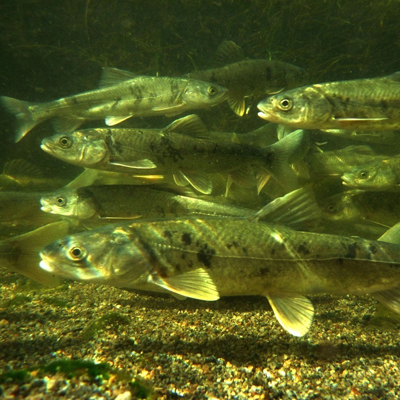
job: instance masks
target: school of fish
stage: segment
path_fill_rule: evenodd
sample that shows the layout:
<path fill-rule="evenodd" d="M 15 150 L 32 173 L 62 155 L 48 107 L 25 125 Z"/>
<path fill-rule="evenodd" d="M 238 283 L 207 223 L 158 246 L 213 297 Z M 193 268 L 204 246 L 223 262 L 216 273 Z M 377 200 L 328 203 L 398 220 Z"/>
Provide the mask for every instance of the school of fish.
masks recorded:
<path fill-rule="evenodd" d="M 396 141 L 400 127 L 400 72 L 381 77 L 321 83 L 315 83 L 302 68 L 280 61 L 245 58 L 241 48 L 231 41 L 224 41 L 217 50 L 215 68 L 190 72 L 181 77 L 143 76 L 114 68 L 105 68 L 98 89 L 43 103 L 32 103 L 5 96 L 0 97 L 0 104 L 16 117 L 16 143 L 42 122 L 50 118 L 55 130 L 41 141 L 42 151 L 83 170 L 72 182 L 46 177 L 34 166 L 22 159 L 7 162 L 0 178 L 1 265 L 44 284 L 57 285 L 62 278 L 138 291 L 170 294 L 178 299 L 190 298 L 213 302 L 224 296 L 266 296 L 279 324 L 292 335 L 304 337 L 311 328 L 315 310 L 308 296 L 317 294 L 348 295 L 370 295 L 396 313 L 400 313 L 400 150 Z M 194 110 L 222 107 L 226 100 L 234 116 L 248 118 L 249 107 L 258 103 L 260 128 L 246 133 L 210 131 Z M 177 117 L 163 128 L 116 126 L 133 117 Z M 95 128 L 78 128 L 88 120 L 105 120 Z"/>

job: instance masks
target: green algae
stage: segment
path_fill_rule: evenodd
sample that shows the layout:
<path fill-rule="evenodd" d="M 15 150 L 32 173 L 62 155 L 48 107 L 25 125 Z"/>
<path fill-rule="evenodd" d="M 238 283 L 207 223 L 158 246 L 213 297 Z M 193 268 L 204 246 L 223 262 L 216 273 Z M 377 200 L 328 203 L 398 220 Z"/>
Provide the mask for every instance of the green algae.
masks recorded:
<path fill-rule="evenodd" d="M 46 296 L 42 298 L 43 302 L 52 306 L 65 308 L 69 308 L 71 307 L 70 304 L 63 300 L 59 298 L 55 297 Z"/>
<path fill-rule="evenodd" d="M 117 329 L 121 326 L 126 326 L 130 321 L 127 317 L 115 312 L 109 313 L 99 318 L 94 320 L 84 329 L 80 335 L 82 339 L 89 340 L 93 338 L 96 334 L 106 329 Z"/>
<path fill-rule="evenodd" d="M 100 363 L 98 364 L 91 361 L 79 360 L 58 360 L 40 368 L 41 371 L 55 374 L 58 373 L 62 373 L 66 374 L 68 378 L 81 375 L 86 374 L 91 378 L 96 378 L 100 376 L 106 379 L 108 379 L 111 368 L 108 363 Z"/>

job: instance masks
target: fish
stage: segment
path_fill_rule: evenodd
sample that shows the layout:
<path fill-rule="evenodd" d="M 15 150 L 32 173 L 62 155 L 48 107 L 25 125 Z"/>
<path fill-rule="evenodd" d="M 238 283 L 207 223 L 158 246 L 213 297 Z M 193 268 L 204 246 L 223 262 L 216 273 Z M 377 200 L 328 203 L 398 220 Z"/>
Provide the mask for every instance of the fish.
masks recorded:
<path fill-rule="evenodd" d="M 342 175 L 342 182 L 346 187 L 372 191 L 400 191 L 400 157 L 396 156 L 358 166 L 351 169 Z"/>
<path fill-rule="evenodd" d="M 360 295 L 369 294 L 396 312 L 400 314 L 400 225 L 389 230 L 377 241 L 353 237 L 315 233 L 300 229 L 310 216 L 316 217 L 318 207 L 307 189 L 298 189 L 270 203 L 250 218 L 178 218 L 158 220 L 138 220 L 132 223 L 111 225 L 87 232 L 69 236 L 46 246 L 41 252 L 41 268 L 63 278 L 130 289 L 173 294 L 179 298 L 191 298 L 206 301 L 215 301 L 224 296 L 266 296 L 278 321 L 285 330 L 294 336 L 304 336 L 310 329 L 314 314 L 314 306 L 306 296 L 324 293 L 339 295 L 353 294 Z"/>
<path fill-rule="evenodd" d="M 0 103 L 17 118 L 17 129 L 15 137 L 16 142 L 23 138 L 26 134 L 38 124 L 53 117 L 56 131 L 65 132 L 76 130 L 85 120 L 105 119 L 105 123 L 111 127 L 131 117 L 158 116 L 156 115 L 174 116 L 189 110 L 208 108 L 224 101 L 228 90 L 216 84 L 212 84 L 202 81 L 184 78 L 140 76 L 130 72 L 113 68 L 104 68 L 99 89 L 90 91 L 44 103 L 31 103 L 4 96 L 0 97 Z"/>
<path fill-rule="evenodd" d="M 267 98 L 258 104 L 259 116 L 263 119 L 273 122 L 303 129 L 311 129 L 330 130 L 345 129 L 371 131 L 377 131 L 395 130 L 400 128 L 400 71 L 390 75 L 378 78 L 362 79 L 315 84 L 282 92 Z"/>
<path fill-rule="evenodd" d="M 79 130 L 72 133 L 61 133 L 43 139 L 41 147 L 44 151 L 62 160 L 79 166 L 118 172 L 127 172 L 140 175 L 173 174 L 175 182 L 178 186 L 190 185 L 203 194 L 210 194 L 212 190 L 212 182 L 208 174 L 228 172 L 232 180 L 240 183 L 247 180 L 247 176 L 253 172 L 248 167 L 254 165 L 261 171 L 262 176 L 273 176 L 282 186 L 290 191 L 298 187 L 297 177 L 290 167 L 290 160 L 298 152 L 304 153 L 303 147 L 308 145 L 307 135 L 301 130 L 295 131 L 277 143 L 263 148 L 235 143 L 230 140 L 219 140 L 209 136 L 206 128 L 197 115 L 189 115 L 175 121 L 163 129 L 96 128 Z M 262 189 L 263 183 L 258 185 L 258 191 Z"/>
<path fill-rule="evenodd" d="M 24 234 L 1 240 L 0 243 L 0 265 L 12 271 L 23 275 L 35 281 L 44 285 L 57 286 L 60 282 L 59 277 L 45 271 L 38 266 L 40 261 L 39 252 L 44 246 L 52 242 L 57 238 L 65 237 L 69 232 L 69 224 L 64 221 L 57 221 Z"/>
<path fill-rule="evenodd" d="M 44 194 L 40 200 L 43 212 L 84 220 L 89 219 L 114 221 L 119 219 L 156 218 L 167 218 L 183 216 L 249 216 L 254 214 L 254 210 L 227 204 L 220 204 L 216 202 L 181 195 L 173 192 L 152 187 L 143 187 L 128 185 L 103 185 L 99 186 L 82 187 L 78 189 L 74 189 L 67 187 L 51 193 Z"/>
<path fill-rule="evenodd" d="M 351 168 L 371 162 L 385 159 L 385 156 L 377 156 L 370 146 L 362 145 L 352 145 L 345 148 L 322 152 L 321 151 L 309 152 L 304 160 L 313 174 L 321 175 L 340 176 Z"/>
<path fill-rule="evenodd" d="M 288 63 L 280 61 L 261 59 L 245 59 L 242 49 L 232 41 L 223 41 L 217 51 L 216 59 L 219 67 L 203 70 L 194 71 L 185 75 L 191 79 L 197 79 L 218 84 L 228 89 L 227 101 L 229 105 L 236 114 L 240 116 L 244 115 L 246 111 L 246 107 L 245 98 L 251 96 L 259 97 L 271 93 L 275 93 L 279 91 L 303 85 L 308 81 L 308 73 L 303 69 Z"/>

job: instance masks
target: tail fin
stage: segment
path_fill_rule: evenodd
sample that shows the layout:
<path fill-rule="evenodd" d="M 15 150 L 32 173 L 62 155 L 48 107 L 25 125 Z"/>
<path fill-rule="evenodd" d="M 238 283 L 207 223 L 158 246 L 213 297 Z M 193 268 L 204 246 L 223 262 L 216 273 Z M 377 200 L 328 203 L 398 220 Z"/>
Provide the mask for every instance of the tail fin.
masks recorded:
<path fill-rule="evenodd" d="M 13 262 L 5 266 L 16 272 L 24 275 L 42 284 L 54 286 L 59 284 L 59 279 L 50 274 L 39 267 L 40 258 L 39 251 L 46 245 L 58 239 L 68 235 L 69 224 L 65 221 L 59 221 L 47 225 L 30 232 L 2 241 L 1 244 L 10 246 L 12 250 L 18 253 L 18 255 Z"/>
<path fill-rule="evenodd" d="M 267 162 L 265 168 L 283 187 L 289 191 L 291 191 L 299 187 L 297 176 L 290 165 L 294 160 L 298 158 L 298 155 L 304 153 L 304 144 L 306 140 L 306 136 L 303 130 L 296 130 L 285 137 L 281 140 L 270 146 L 264 148 L 265 155 Z"/>
<path fill-rule="evenodd" d="M 40 121 L 34 119 L 33 115 L 29 107 L 35 104 L 33 103 L 27 102 L 4 96 L 3 95 L 0 99 L 1 104 L 11 113 L 14 114 L 17 119 L 17 128 L 15 138 L 15 142 L 17 142 L 21 139 L 32 129 L 37 125 Z"/>

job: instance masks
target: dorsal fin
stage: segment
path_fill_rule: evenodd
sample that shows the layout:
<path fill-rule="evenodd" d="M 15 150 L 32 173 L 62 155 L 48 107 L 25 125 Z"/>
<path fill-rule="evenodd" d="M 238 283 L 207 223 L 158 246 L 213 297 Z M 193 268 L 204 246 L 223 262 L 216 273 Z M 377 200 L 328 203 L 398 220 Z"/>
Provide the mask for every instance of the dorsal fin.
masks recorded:
<path fill-rule="evenodd" d="M 241 61 L 245 59 L 245 57 L 242 48 L 232 41 L 224 40 L 217 49 L 214 58 L 213 64 L 216 66 L 220 66 Z"/>
<path fill-rule="evenodd" d="M 100 80 L 99 87 L 102 88 L 116 85 L 121 83 L 122 82 L 133 79 L 139 76 L 139 75 L 132 73 L 132 72 L 115 68 L 104 68 Z"/>
<path fill-rule="evenodd" d="M 36 166 L 25 160 L 21 159 L 16 159 L 6 163 L 3 170 L 4 175 L 10 178 L 18 181 L 18 178 L 25 177 L 36 177 L 38 178 L 43 177 L 43 172 Z"/>
<path fill-rule="evenodd" d="M 176 120 L 174 121 L 163 130 L 166 132 L 170 132 L 177 133 L 185 135 L 189 135 L 193 137 L 200 138 L 208 138 L 209 136 L 208 130 L 198 115 L 192 114 Z"/>

